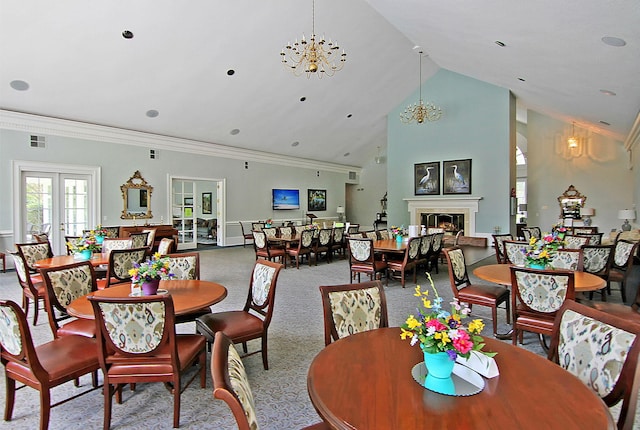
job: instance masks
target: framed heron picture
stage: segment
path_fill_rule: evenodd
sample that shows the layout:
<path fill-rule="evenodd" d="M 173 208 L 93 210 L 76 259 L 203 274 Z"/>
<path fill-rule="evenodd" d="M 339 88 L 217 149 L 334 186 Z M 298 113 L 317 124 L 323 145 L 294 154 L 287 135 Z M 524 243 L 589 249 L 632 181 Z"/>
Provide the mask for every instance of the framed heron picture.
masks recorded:
<path fill-rule="evenodd" d="M 470 159 L 461 160 L 443 161 L 443 194 L 471 194 L 471 189 L 472 177 L 471 172 L 472 160 Z"/>
<path fill-rule="evenodd" d="M 415 195 L 440 195 L 440 162 L 429 162 L 425 163 L 414 164 L 414 191 Z"/>

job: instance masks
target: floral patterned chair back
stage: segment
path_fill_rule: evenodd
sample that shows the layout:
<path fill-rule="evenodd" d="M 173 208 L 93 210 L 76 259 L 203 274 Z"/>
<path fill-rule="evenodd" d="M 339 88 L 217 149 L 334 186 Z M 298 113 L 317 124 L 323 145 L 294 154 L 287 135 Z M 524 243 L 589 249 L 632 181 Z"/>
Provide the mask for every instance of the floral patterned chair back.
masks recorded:
<path fill-rule="evenodd" d="M 504 240 L 503 243 L 504 249 L 505 263 L 512 264 L 519 266 L 524 266 L 526 261 L 525 254 L 528 243 L 520 241 L 512 241 Z"/>
<path fill-rule="evenodd" d="M 364 232 L 366 238 L 368 238 L 374 240 L 378 240 L 378 235 L 377 231 L 373 230 L 372 231 L 368 231 Z"/>
<path fill-rule="evenodd" d="M 606 279 L 608 275 L 610 267 L 610 262 L 613 255 L 614 246 L 610 245 L 588 245 L 582 248 L 583 254 L 583 271 L 594 274 Z"/>
<path fill-rule="evenodd" d="M 106 232 L 106 236 L 104 237 L 114 239 L 119 237 L 119 233 L 120 227 L 118 226 L 114 226 L 116 227 L 103 227 L 103 228 Z"/>
<path fill-rule="evenodd" d="M 342 244 L 344 235 L 344 227 L 337 227 L 333 228 L 333 243 L 337 245 L 338 244 Z"/>
<path fill-rule="evenodd" d="M 284 237 L 292 236 L 293 232 L 293 228 L 289 226 L 283 226 L 285 227 L 280 227 L 279 230 L 280 236 L 286 236 Z"/>
<path fill-rule="evenodd" d="M 350 224 L 347 232 L 348 232 L 349 235 L 354 234 L 359 232 L 360 224 Z"/>
<path fill-rule="evenodd" d="M 25 342 L 22 333 L 23 327 L 27 327 L 26 318 L 24 314 L 15 302 L 0 300 L 0 343 L 3 362 L 6 354 L 10 355 L 15 360 L 28 362 L 23 346 Z M 19 325 L 21 319 L 25 320 L 23 326 Z M 26 340 L 30 341 L 30 334 Z"/>
<path fill-rule="evenodd" d="M 169 254 L 170 273 L 174 274 L 173 280 L 195 280 L 200 279 L 199 257 L 199 253 L 183 253 L 181 254 Z"/>
<path fill-rule="evenodd" d="M 173 239 L 167 238 L 162 238 L 159 244 L 157 252 L 161 255 L 166 255 L 170 254 L 173 250 L 174 243 Z"/>
<path fill-rule="evenodd" d="M 273 227 L 267 228 L 266 227 L 261 230 L 266 234 L 267 238 L 276 238 L 277 236 L 277 228 Z"/>
<path fill-rule="evenodd" d="M 598 228 L 596 227 L 574 227 L 571 232 L 575 235 L 583 235 L 598 234 L 597 232 Z"/>
<path fill-rule="evenodd" d="M 602 239 L 603 233 L 582 233 L 578 234 L 574 232 L 575 235 L 578 236 L 589 238 L 589 245 L 601 245 L 602 243 Z"/>
<path fill-rule="evenodd" d="M 540 227 L 528 227 L 528 229 L 531 233 L 532 236 L 538 239 L 539 239 L 542 237 L 542 233 Z"/>
<path fill-rule="evenodd" d="M 386 240 L 390 239 L 390 235 L 388 230 L 379 230 L 378 233 L 380 237 L 382 240 Z"/>
<path fill-rule="evenodd" d="M 533 236 L 529 228 L 522 228 L 522 232 L 524 240 L 528 242 Z"/>
<path fill-rule="evenodd" d="M 426 263 L 434 238 L 434 234 L 428 234 L 425 236 L 423 236 L 421 241 L 419 258 L 422 262 Z"/>
<path fill-rule="evenodd" d="M 133 264 L 144 262 L 148 248 L 113 250 L 109 256 L 109 263 L 107 279 L 107 287 L 115 283 L 121 283 L 131 281 L 131 276 L 128 271 L 133 268 Z"/>
<path fill-rule="evenodd" d="M 459 290 L 470 283 L 468 274 L 464 255 L 462 249 L 456 247 L 444 251 L 448 254 L 451 265 L 452 282 L 452 286 L 455 286 L 456 290 Z M 455 290 L 454 293 L 458 293 Z"/>
<path fill-rule="evenodd" d="M 638 367 L 640 326 L 622 318 L 567 300 L 558 313 L 554 328 L 554 334 L 548 356 L 549 360 L 553 361 L 577 377 L 597 394 L 610 407 L 622 401 L 622 405 L 617 424 L 617 429 L 633 429 L 635 416 L 640 376 Z"/>
<path fill-rule="evenodd" d="M 569 270 L 574 271 L 583 271 L 583 262 L 584 258 L 582 249 L 558 249 L 555 254 L 550 261 L 550 265 L 555 269 Z"/>
<path fill-rule="evenodd" d="M 257 421 L 255 403 L 245 368 L 241 359 L 231 340 L 222 332 L 216 332 L 211 361 L 211 371 L 214 389 L 213 393 L 214 398 L 224 400 L 232 411 L 239 430 L 257 430 L 259 426 Z"/>
<path fill-rule="evenodd" d="M 157 229 L 153 228 L 151 229 L 146 229 L 142 230 L 142 233 L 148 233 L 146 245 L 147 246 L 151 248 L 154 245 L 156 233 L 157 233 Z"/>
<path fill-rule="evenodd" d="M 128 238 L 126 239 L 108 238 L 104 238 L 102 245 L 102 253 L 107 254 L 114 250 L 132 249 L 132 239 Z"/>
<path fill-rule="evenodd" d="M 569 271 L 559 271 L 531 269 L 511 266 L 513 296 L 517 299 L 519 304 L 526 310 L 530 312 L 544 314 L 553 317 L 560 308 L 565 300 L 575 300 L 574 273 Z"/>
<path fill-rule="evenodd" d="M 352 238 L 350 237 L 348 241 L 349 245 L 349 250 L 352 262 L 356 263 L 369 262 L 373 262 L 373 247 L 371 239 L 363 238 Z"/>
<path fill-rule="evenodd" d="M 378 280 L 364 283 L 328 286 L 319 286 L 323 303 L 325 335 L 325 345 L 329 345 L 331 342 L 353 334 L 388 326 L 388 320 L 386 298 L 382 284 Z"/>
<path fill-rule="evenodd" d="M 23 259 L 28 270 L 32 272 L 37 272 L 35 265 L 35 261 L 53 257 L 53 253 L 49 241 L 45 243 L 37 243 L 17 244 L 15 245 Z"/>
<path fill-rule="evenodd" d="M 265 227 L 265 223 L 261 223 L 260 222 L 256 223 L 252 223 L 252 231 L 263 231 L 261 230 Z"/>
<path fill-rule="evenodd" d="M 266 250 L 267 244 L 267 239 L 266 234 L 262 231 L 253 231 L 254 244 L 257 250 Z"/>
<path fill-rule="evenodd" d="M 148 239 L 149 233 L 147 232 L 143 232 L 145 233 L 131 233 L 129 238 L 131 239 L 131 248 L 138 248 L 147 247 L 148 245 Z"/>
<path fill-rule="evenodd" d="M 493 234 L 492 236 L 493 240 L 496 258 L 498 264 L 502 264 L 507 262 L 506 260 L 504 248 L 504 241 L 508 240 L 513 241 L 514 237 L 510 234 Z"/>
<path fill-rule="evenodd" d="M 616 242 L 615 246 L 614 255 L 612 263 L 612 268 L 622 271 L 626 271 L 630 261 L 632 261 L 634 253 L 637 249 L 638 243 L 622 239 Z"/>
<path fill-rule="evenodd" d="M 564 239 L 565 243 L 565 248 L 570 249 L 580 249 L 582 246 L 590 244 L 590 240 L 587 236 L 582 236 L 566 235 Z"/>

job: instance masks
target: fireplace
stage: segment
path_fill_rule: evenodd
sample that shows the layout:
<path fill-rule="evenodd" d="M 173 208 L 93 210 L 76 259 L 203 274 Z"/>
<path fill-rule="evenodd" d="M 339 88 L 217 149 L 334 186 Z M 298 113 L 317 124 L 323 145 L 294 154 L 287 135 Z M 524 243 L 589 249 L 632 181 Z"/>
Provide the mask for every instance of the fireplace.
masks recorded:
<path fill-rule="evenodd" d="M 481 197 L 423 197 L 406 199 L 410 216 L 410 225 L 417 225 L 423 224 L 430 227 L 442 228 L 453 233 L 463 229 L 465 236 L 478 236 L 476 232 L 476 215 L 479 209 L 479 201 Z M 446 228 L 439 225 L 440 224 L 445 224 Z"/>

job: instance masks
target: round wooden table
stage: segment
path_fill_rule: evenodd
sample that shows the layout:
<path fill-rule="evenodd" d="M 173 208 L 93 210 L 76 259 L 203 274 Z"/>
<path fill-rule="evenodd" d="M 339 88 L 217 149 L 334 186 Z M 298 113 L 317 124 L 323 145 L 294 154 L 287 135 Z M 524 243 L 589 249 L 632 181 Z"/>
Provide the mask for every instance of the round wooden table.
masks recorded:
<path fill-rule="evenodd" d="M 173 280 L 169 281 L 161 281 L 159 289 L 167 289 L 173 299 L 175 315 L 180 315 L 195 311 L 222 301 L 227 296 L 227 291 L 225 287 L 214 282 L 198 280 Z M 86 295 L 71 302 L 67 308 L 68 313 L 73 316 L 86 319 L 95 319 L 91 303 L 88 300 Z M 92 295 L 104 297 L 127 297 L 131 292 L 131 288 L 130 284 L 122 284 L 94 292 Z"/>
<path fill-rule="evenodd" d="M 511 277 L 510 264 L 491 264 L 474 269 L 473 274 L 479 278 L 487 281 L 510 287 L 511 285 Z M 586 272 L 574 271 L 575 289 L 576 292 L 586 292 L 600 290 L 606 286 L 605 280 L 595 275 Z"/>
<path fill-rule="evenodd" d="M 478 394 L 467 397 L 445 396 L 425 389 L 414 380 L 411 373 L 412 367 L 424 359 L 419 346 L 411 347 L 409 340 L 400 340 L 400 328 L 382 328 L 345 337 L 324 348 L 313 360 L 308 371 L 307 385 L 310 398 L 320 416 L 333 427 L 340 429 L 467 429 L 478 428 L 511 429 L 578 428 L 615 429 L 613 418 L 604 402 L 577 378 L 554 363 L 527 350 L 486 337 L 486 350 L 498 352 L 496 359 L 500 375 L 485 381 L 485 388 Z"/>
<path fill-rule="evenodd" d="M 83 259 L 77 259 L 72 255 L 58 255 L 50 258 L 39 260 L 34 263 L 34 267 L 40 269 L 64 266 L 67 265 L 84 261 L 88 261 Z M 96 267 L 102 265 L 108 265 L 109 261 L 109 253 L 94 253 L 89 261 L 91 262 L 92 266 Z"/>

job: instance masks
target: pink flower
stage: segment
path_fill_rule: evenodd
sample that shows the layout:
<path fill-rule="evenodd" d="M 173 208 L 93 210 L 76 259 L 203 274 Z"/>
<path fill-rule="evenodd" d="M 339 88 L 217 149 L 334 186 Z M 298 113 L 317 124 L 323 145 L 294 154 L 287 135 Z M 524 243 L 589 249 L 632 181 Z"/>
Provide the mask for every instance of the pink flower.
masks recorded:
<path fill-rule="evenodd" d="M 427 321 L 425 325 L 427 328 L 432 327 L 437 331 L 447 330 L 449 328 L 437 319 L 432 319 L 428 321 Z"/>
<path fill-rule="evenodd" d="M 473 342 L 469 339 L 468 335 L 467 335 L 465 340 L 464 336 L 460 336 L 452 341 L 453 345 L 457 351 L 458 351 L 462 354 L 465 354 L 472 350 L 473 346 Z"/>

